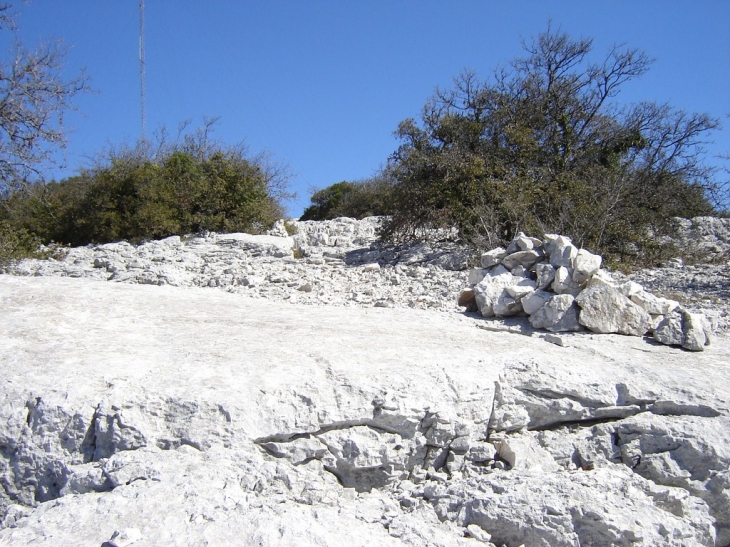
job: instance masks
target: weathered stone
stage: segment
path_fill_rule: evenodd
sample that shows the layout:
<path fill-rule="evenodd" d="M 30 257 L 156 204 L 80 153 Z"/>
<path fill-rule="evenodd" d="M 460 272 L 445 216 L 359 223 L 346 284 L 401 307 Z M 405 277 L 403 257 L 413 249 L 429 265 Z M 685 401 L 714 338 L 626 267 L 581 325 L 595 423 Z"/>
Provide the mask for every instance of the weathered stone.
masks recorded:
<path fill-rule="evenodd" d="M 507 250 L 509 254 L 520 251 L 527 251 L 540 248 L 542 244 L 541 240 L 527 236 L 523 232 L 519 232 L 510 243 Z"/>
<path fill-rule="evenodd" d="M 555 246 L 555 242 L 557 241 L 560 236 L 557 234 L 545 234 L 543 238 L 543 248 L 546 254 L 550 256 Z"/>
<path fill-rule="evenodd" d="M 616 287 L 616 282 L 608 271 L 600 269 L 587 281 L 585 288 L 593 288 L 603 286 Z"/>
<path fill-rule="evenodd" d="M 685 341 L 685 337 L 683 329 L 683 316 L 677 309 L 663 318 L 653 329 L 653 338 L 658 342 L 668 345 L 683 345 Z"/>
<path fill-rule="evenodd" d="M 567 294 L 553 296 L 544 306 L 528 318 L 531 324 L 534 328 L 543 328 L 553 332 L 578 331 L 582 328 L 578 320 L 578 309 L 574 302 L 574 296 Z"/>
<path fill-rule="evenodd" d="M 576 298 L 576 302 L 581 309 L 579 317 L 580 323 L 594 332 L 601 333 L 616 333 L 637 336 L 643 336 L 652 326 L 651 318 L 645 310 L 631 301 L 618 290 L 606 285 L 601 285 L 585 289 Z"/>
<path fill-rule="evenodd" d="M 552 283 L 555 277 L 556 270 L 553 266 L 548 263 L 539 263 L 535 265 L 534 269 L 537 277 L 536 281 L 536 285 L 538 289 L 545 289 L 549 287 Z"/>
<path fill-rule="evenodd" d="M 516 300 L 520 300 L 535 291 L 536 287 L 534 281 L 527 279 L 519 284 L 510 286 L 505 289 L 508 294 Z"/>
<path fill-rule="evenodd" d="M 630 297 L 632 301 L 641 307 L 651 315 L 667 315 L 680 304 L 676 301 L 658 297 L 644 290 L 640 290 L 633 293 Z"/>
<path fill-rule="evenodd" d="M 488 275 L 478 284 L 474 288 L 477 305 L 480 312 L 484 317 L 491 317 L 497 314 L 497 310 L 500 315 L 511 315 L 519 311 L 519 302 L 516 302 L 505 290 L 506 288 L 514 285 L 518 285 L 534 287 L 534 282 L 528 279 L 514 276 L 503 266 L 499 265 L 490 271 Z"/>
<path fill-rule="evenodd" d="M 0 545 L 112 545 L 112 531 L 142 530 L 141 544 L 341 545 L 360 537 L 363 544 L 468 546 L 475 538 L 513 545 L 730 545 L 730 442 L 727 413 L 726 335 L 702 354 L 673 350 L 622 337 L 542 334 L 530 337 L 474 329 L 473 317 L 402 310 L 444 302 L 440 309 L 452 311 L 467 274 L 443 271 L 453 261 L 435 245 L 371 248 L 375 222 L 343 219 L 320 224 L 300 223 L 303 259 L 277 255 L 276 245 L 210 235 L 140 245 L 116 244 L 68 250 L 66 259 L 21 262 L 13 272 L 119 281 L 221 287 L 223 291 L 0 276 L 0 362 L 7 363 L 0 388 L 0 520 Z M 702 266 L 650 271 L 633 278 L 648 289 L 684 292 L 683 299 L 722 311 L 722 266 Z M 708 335 L 700 315 L 681 321 L 679 340 L 702 349 Z M 599 270 L 586 286 L 617 285 L 633 300 L 657 302 L 631 284 L 615 283 Z M 541 292 L 519 285 L 507 285 L 498 299 L 542 303 Z M 487 322 L 512 333 L 530 331 L 520 320 Z M 365 271 L 363 260 L 376 256 L 383 270 Z M 506 444 L 496 461 L 494 446 L 483 439 Z M 560 467 L 557 472 L 542 468 L 542 457 Z M 323 234 L 328 250 L 309 244 Z M 335 306 L 291 306 L 294 300 Z M 571 341 L 567 350 L 543 341 Z M 282 304 L 273 305 L 247 297 L 265 297 Z M 118 543 L 137 536 L 119 534 L 113 538 Z M 397 309 L 371 309 L 380 302 Z M 316 291 L 297 291 L 308 282 Z"/>
<path fill-rule="evenodd" d="M 505 288 L 500 295 L 493 307 L 494 315 L 499 317 L 501 316 L 505 317 L 515 315 L 522 311 L 522 309 L 519 300 L 510 295 Z"/>
<path fill-rule="evenodd" d="M 468 273 L 468 283 L 471 287 L 475 285 L 482 281 L 487 274 L 488 274 L 489 270 L 488 268 L 471 268 Z"/>
<path fill-rule="evenodd" d="M 532 315 L 545 305 L 554 294 L 539 289 L 532 292 L 522 298 L 521 303 L 523 309 L 528 315 Z"/>
<path fill-rule="evenodd" d="M 482 254 L 481 259 L 481 264 L 482 268 L 490 268 L 495 266 L 499 264 L 504 257 L 507 256 L 507 252 L 503 247 L 498 247 Z"/>
<path fill-rule="evenodd" d="M 573 279 L 571 269 L 561 266 L 557 268 L 552 285 L 552 290 L 557 294 L 570 294 L 576 297 L 582 288 Z"/>
<path fill-rule="evenodd" d="M 568 268 L 574 268 L 574 261 L 578 253 L 578 249 L 573 245 L 569 238 L 562 236 L 560 236 L 552 242 L 552 249 L 550 253 L 550 264 L 557 269 L 558 267 L 562 266 Z"/>
<path fill-rule="evenodd" d="M 639 284 L 635 282 L 631 281 L 627 281 L 618 285 L 617 286 L 618 290 L 625 296 L 628 298 L 632 298 L 633 296 L 638 294 L 644 292 L 643 287 Z"/>
<path fill-rule="evenodd" d="M 553 472 L 558 471 L 559 466 L 548 452 L 543 448 L 539 444 L 533 436 L 525 434 L 513 434 L 502 440 L 494 441 L 499 457 L 505 460 L 513 470 L 535 470 L 545 472 Z"/>
<path fill-rule="evenodd" d="M 701 314 L 696 314 L 685 311 L 684 326 L 685 341 L 683 347 L 692 351 L 703 351 L 704 347 L 710 345 L 712 337 L 712 332 L 705 317 Z"/>
<path fill-rule="evenodd" d="M 513 276 L 518 277 L 531 277 L 530 274 L 529 270 L 520 265 L 513 268 L 510 270 Z"/>
<path fill-rule="evenodd" d="M 654 330 L 653 336 L 655 340 L 663 344 L 670 345 L 678 345 L 683 347 L 692 351 L 703 351 L 707 345 L 711 343 L 711 331 L 705 317 L 700 314 L 696 314 L 690 313 L 680 307 L 675 309 L 664 318 Z"/>
<path fill-rule="evenodd" d="M 602 258 L 600 255 L 593 254 L 584 249 L 580 249 L 577 253 L 574 262 L 574 269 L 572 277 L 573 281 L 579 284 L 583 284 L 601 268 Z"/>
<path fill-rule="evenodd" d="M 552 334 L 547 334 L 543 336 L 544 341 L 563 347 L 567 345 L 565 337 Z"/>
<path fill-rule="evenodd" d="M 510 270 L 518 266 L 521 266 L 526 269 L 530 268 L 539 260 L 543 257 L 542 252 L 531 250 L 526 251 L 519 251 L 504 257 L 501 262 L 503 266 Z"/>

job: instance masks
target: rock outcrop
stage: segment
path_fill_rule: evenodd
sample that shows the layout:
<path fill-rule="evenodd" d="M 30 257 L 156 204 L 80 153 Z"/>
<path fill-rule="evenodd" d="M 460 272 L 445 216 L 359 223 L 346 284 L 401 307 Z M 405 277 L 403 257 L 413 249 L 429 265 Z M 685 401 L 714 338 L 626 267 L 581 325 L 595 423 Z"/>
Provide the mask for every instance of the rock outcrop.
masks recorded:
<path fill-rule="evenodd" d="M 56 276 L 105 280 L 120 283 L 216 288 L 225 291 L 268 300 L 316 305 L 398 307 L 449 311 L 458 310 L 454 297 L 461 287 L 469 259 L 469 253 L 450 241 L 387 246 L 376 243 L 381 218 L 371 217 L 360 221 L 344 218 L 323 222 L 279 221 L 269 235 L 203 233 L 181 238 L 177 236 L 135 245 L 123 242 L 64 249 L 56 260 L 24 260 L 7 268 L 7 274 L 30 276 Z M 286 230 L 288 224 L 293 235 L 289 236 Z"/>
<path fill-rule="evenodd" d="M 482 255 L 481 268 L 473 268 L 467 276 L 472 287 L 463 291 L 458 300 L 459 304 L 488 318 L 527 315 L 532 327 L 553 332 L 569 332 L 587 329 L 596 333 L 641 336 L 651 333 L 655 341 L 663 344 L 678 345 L 693 351 L 702 351 L 711 341 L 712 329 L 704 315 L 689 312 L 676 301 L 659 297 L 645 291 L 641 285 L 631 281 L 619 282 L 607 271 L 601 269 L 602 257 L 574 246 L 568 237 L 548 234 L 542 240 L 519 233 L 506 249 L 498 248 L 486 252 Z"/>
<path fill-rule="evenodd" d="M 695 355 L 664 345 L 645 352 L 633 337 L 584 334 L 565 349 L 538 339 L 476 329 L 473 317 L 415 310 L 280 306 L 223 292 L 107 283 L 91 280 L 0 276 L 3 321 L 0 325 L 0 358 L 5 370 L 0 390 L 1 544 L 23 545 L 196 544 L 407 545 L 726 545 L 730 539 L 730 395 L 727 366 L 730 346 L 723 336 L 709 350 Z"/>
<path fill-rule="evenodd" d="M 520 238 L 507 248 L 486 254 L 479 269 L 457 270 L 465 264 L 464 252 L 450 242 L 387 248 L 374 242 L 377 220 L 279 224 L 268 236 L 206 234 L 137 245 L 122 243 L 71 249 L 56 261 L 24 261 L 0 277 L 0 545 L 726 546 L 730 543 L 730 338 L 721 330 L 710 345 L 700 307 L 677 306 L 637 275 L 631 279 L 601 271 L 596 256 L 573 247 L 565 238 Z M 633 316 L 640 330 L 648 323 L 655 339 L 587 331 L 579 318 L 589 307 L 602 326 L 595 330 L 624 329 Z M 455 297 L 467 276 L 474 288 L 464 293 L 459 304 L 489 306 L 498 320 L 458 313 Z M 718 297 L 709 317 L 716 327 L 728 302 Z M 555 331 L 536 336 L 523 312 Z M 620 319 L 600 312 L 607 302 L 620 301 Z M 677 276 L 704 271 L 668 265 Z"/>

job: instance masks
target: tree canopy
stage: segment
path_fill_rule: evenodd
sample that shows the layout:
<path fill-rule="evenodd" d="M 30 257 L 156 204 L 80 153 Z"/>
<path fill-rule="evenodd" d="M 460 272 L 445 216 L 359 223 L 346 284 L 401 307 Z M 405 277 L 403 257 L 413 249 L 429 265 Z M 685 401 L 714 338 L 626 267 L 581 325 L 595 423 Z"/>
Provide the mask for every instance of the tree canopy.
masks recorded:
<path fill-rule="evenodd" d="M 388 215 L 392 213 L 391 183 L 386 172 L 382 172 L 370 178 L 354 182 L 342 181 L 314 192 L 310 199 L 312 204 L 304 210 L 300 220 L 326 220 L 338 217 L 348 217 L 360 219 L 369 216 L 375 216 Z"/>
<path fill-rule="evenodd" d="M 396 133 L 402 144 L 392 156 L 388 168 L 393 184 L 394 212 L 383 233 L 387 239 L 408 238 L 422 228 L 456 226 L 463 238 L 472 242 L 494 244 L 510 239 L 519 230 L 534 233 L 556 232 L 571 235 L 576 243 L 601 252 L 625 253 L 643 243 L 649 230 L 660 230 L 672 216 L 711 214 L 714 210 L 708 192 L 714 189 L 713 171 L 702 163 L 702 145 L 707 133 L 718 127 L 718 121 L 705 114 L 690 113 L 650 101 L 625 106 L 614 100 L 625 83 L 646 73 L 652 61 L 640 50 L 615 46 L 603 58 L 592 60 L 592 41 L 549 30 L 524 46 L 525 54 L 483 81 L 469 71 L 458 76 L 452 89 L 438 90 L 423 108 L 420 123 L 410 118 L 400 123 Z"/>

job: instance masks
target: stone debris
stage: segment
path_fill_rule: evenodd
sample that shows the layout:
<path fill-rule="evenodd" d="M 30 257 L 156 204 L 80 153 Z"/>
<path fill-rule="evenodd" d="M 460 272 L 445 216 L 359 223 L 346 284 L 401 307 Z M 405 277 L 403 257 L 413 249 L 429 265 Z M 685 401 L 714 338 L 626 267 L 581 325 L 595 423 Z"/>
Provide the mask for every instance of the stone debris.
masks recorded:
<path fill-rule="evenodd" d="M 176 236 L 134 245 L 124 242 L 65 249 L 63 258 L 55 260 L 24 260 L 7 268 L 7 273 L 28 276 L 84 277 L 123 283 L 217 288 L 228 292 L 280 302 L 353 307 L 402 307 L 446 311 L 459 311 L 454 298 L 464 284 L 464 273 L 471 258 L 468 252 L 451 241 L 386 246 L 377 243 L 377 232 L 382 219 L 373 217 L 358 221 L 347 217 L 324 222 L 279 221 L 268 235 L 204 233 L 183 238 Z M 288 235 L 286 226 L 296 234 Z"/>
<path fill-rule="evenodd" d="M 265 235 L 206 233 L 146 242 L 136 245 L 124 242 L 63 249 L 56 260 L 24 260 L 6 267 L 4 272 L 12 275 L 82 277 L 123 283 L 215 288 L 228 292 L 280 302 L 353 307 L 415 308 L 451 312 L 465 308 L 470 312 L 478 310 L 469 296 L 464 304 L 455 302 L 464 289 L 464 270 L 467 274 L 469 291 L 508 256 L 509 274 L 520 279 L 499 278 L 510 287 L 504 295 L 500 291 L 496 298 L 483 293 L 499 317 L 536 313 L 546 295 L 565 294 L 577 296 L 583 286 L 601 283 L 616 287 L 633 280 L 647 288 L 626 296 L 650 314 L 652 328 L 657 326 L 679 299 L 685 312 L 705 314 L 711 332 L 730 328 L 730 316 L 726 303 L 730 298 L 730 269 L 724 265 L 676 266 L 638 271 L 629 278 L 600 268 L 600 257 L 575 247 L 568 238 L 548 233 L 543 240 L 519 234 L 507 247 L 485 252 L 480 259 L 453 241 L 453 234 L 443 233 L 440 242 L 412 242 L 398 246 L 384 245 L 376 241 L 382 218 L 372 217 L 360 220 L 341 218 L 325 222 L 281 220 Z M 730 246 L 730 220 L 701 217 L 687 221 L 677 218 L 681 242 L 716 257 L 726 255 Z M 476 260 L 481 263 L 481 268 L 469 268 Z M 672 298 L 658 298 L 649 290 Z"/>
<path fill-rule="evenodd" d="M 596 333 L 608 334 L 615 333 L 635 336 L 652 335 L 654 340 L 663 344 L 678 345 L 692 351 L 703 351 L 712 339 L 712 329 L 708 320 L 701 314 L 691 313 L 676 301 L 652 295 L 636 282 L 615 280 L 609 272 L 601 269 L 602 257 L 575 247 L 568 237 L 548 233 L 542 241 L 519 233 L 505 250 L 500 247 L 482 254 L 481 268 L 472 268 L 467 275 L 472 288 L 461 291 L 458 303 L 469 311 L 475 309 L 484 317 L 528 316 L 530 324 L 535 328 L 556 332 L 569 332 L 587 329 Z M 473 303 L 469 291 L 474 293 Z"/>

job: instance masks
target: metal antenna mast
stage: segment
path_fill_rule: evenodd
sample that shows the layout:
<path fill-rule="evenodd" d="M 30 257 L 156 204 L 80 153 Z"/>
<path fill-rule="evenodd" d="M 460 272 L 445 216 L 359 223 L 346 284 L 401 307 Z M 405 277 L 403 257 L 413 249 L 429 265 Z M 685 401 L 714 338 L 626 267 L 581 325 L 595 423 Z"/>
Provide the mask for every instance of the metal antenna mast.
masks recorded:
<path fill-rule="evenodd" d="M 145 49 L 145 34 L 144 30 L 145 24 L 144 18 L 145 4 L 144 0 L 140 0 L 139 5 L 139 51 L 140 69 L 141 91 L 141 137 L 144 142 L 146 139 L 146 72 Z"/>

